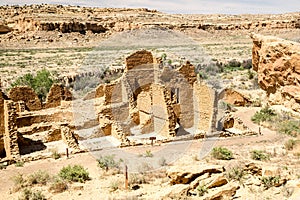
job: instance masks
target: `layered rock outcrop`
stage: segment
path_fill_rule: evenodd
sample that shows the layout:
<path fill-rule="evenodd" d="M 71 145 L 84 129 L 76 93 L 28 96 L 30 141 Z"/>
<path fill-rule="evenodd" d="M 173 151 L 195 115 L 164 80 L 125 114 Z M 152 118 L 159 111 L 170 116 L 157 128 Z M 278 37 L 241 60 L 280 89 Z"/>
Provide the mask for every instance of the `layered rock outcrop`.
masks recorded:
<path fill-rule="evenodd" d="M 264 36 L 256 34 L 252 34 L 253 44 L 252 55 L 253 59 L 253 69 L 258 72 L 258 82 L 260 87 L 267 92 L 268 102 L 272 105 L 281 104 L 296 111 L 300 112 L 300 44 L 295 42 L 285 40 L 274 37 L 268 36 Z"/>

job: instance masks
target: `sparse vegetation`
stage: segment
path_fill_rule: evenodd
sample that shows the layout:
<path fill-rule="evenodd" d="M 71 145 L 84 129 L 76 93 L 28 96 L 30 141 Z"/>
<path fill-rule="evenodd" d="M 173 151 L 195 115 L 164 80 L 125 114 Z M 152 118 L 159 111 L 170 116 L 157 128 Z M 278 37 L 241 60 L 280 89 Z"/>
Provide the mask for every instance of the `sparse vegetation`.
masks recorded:
<path fill-rule="evenodd" d="M 65 181 L 58 177 L 55 177 L 52 182 L 49 188 L 49 190 L 53 192 L 54 193 L 59 193 L 63 192 L 68 189 L 68 185 L 67 185 L 66 181 Z"/>
<path fill-rule="evenodd" d="M 51 87 L 54 82 L 54 80 L 49 70 L 44 69 L 37 72 L 36 76 L 34 76 L 31 74 L 26 74 L 23 76 L 18 78 L 15 82 L 11 84 L 11 87 L 20 86 L 28 86 L 32 88 L 36 93 L 41 100 L 44 101 L 46 100 L 46 97 Z"/>
<path fill-rule="evenodd" d="M 251 157 L 252 159 L 261 161 L 265 161 L 270 159 L 270 155 L 263 151 L 259 150 L 255 150 L 251 151 Z"/>
<path fill-rule="evenodd" d="M 145 155 L 145 157 L 153 157 L 153 155 L 151 151 L 152 150 L 146 150 Z"/>
<path fill-rule="evenodd" d="M 166 159 L 163 157 L 162 157 L 158 160 L 158 164 L 161 166 L 166 166 L 167 164 Z"/>
<path fill-rule="evenodd" d="M 228 160 L 233 159 L 233 153 L 229 150 L 227 148 L 221 147 L 214 147 L 212 150 L 211 154 L 213 158 L 221 160 Z"/>
<path fill-rule="evenodd" d="M 204 185 L 203 184 L 199 185 L 196 189 L 199 197 L 200 196 L 204 196 L 206 192 L 207 194 L 208 190 L 208 188 Z"/>
<path fill-rule="evenodd" d="M 58 176 L 62 178 L 64 180 L 75 182 L 85 182 L 85 181 L 90 179 L 89 176 L 89 172 L 80 165 L 75 165 L 73 166 L 69 165 L 67 166 L 62 168 L 59 173 Z"/>
<path fill-rule="evenodd" d="M 233 168 L 228 171 L 227 171 L 226 175 L 227 179 L 232 180 L 239 181 L 237 182 L 242 183 L 245 178 L 246 173 L 247 174 L 244 170 L 243 168 L 239 167 L 233 167 Z"/>
<path fill-rule="evenodd" d="M 293 149 L 297 142 L 297 140 L 292 139 L 288 140 L 285 144 L 285 148 L 288 150 L 293 150 Z"/>
<path fill-rule="evenodd" d="M 49 180 L 50 176 L 49 175 L 46 171 L 42 171 L 40 170 L 34 173 L 29 175 L 27 179 L 28 184 L 31 185 L 37 184 L 46 185 Z"/>
<path fill-rule="evenodd" d="M 19 200 L 46 200 L 45 196 L 43 195 L 41 191 L 33 191 L 29 188 L 25 188 L 22 192 L 21 197 L 20 195 Z"/>
<path fill-rule="evenodd" d="M 296 137 L 299 135 L 300 135 L 300 119 L 299 121 L 293 120 L 285 120 L 281 122 L 278 125 L 278 131 L 281 133 L 286 134 L 291 136 Z"/>
<path fill-rule="evenodd" d="M 105 156 L 101 156 L 99 157 L 101 158 L 97 159 L 98 165 L 101 169 L 105 169 L 106 170 L 110 169 L 115 168 L 119 169 L 120 167 L 121 162 L 124 162 L 121 159 L 118 161 L 115 160 L 114 155 L 107 155 Z"/>
<path fill-rule="evenodd" d="M 52 154 L 52 158 L 56 159 L 54 160 L 61 158 L 61 156 L 57 151 L 53 151 Z"/>
<path fill-rule="evenodd" d="M 280 179 L 280 177 L 278 176 L 270 176 L 266 177 L 262 177 L 260 178 L 261 182 L 264 186 L 267 190 L 268 189 L 274 186 L 279 183 Z"/>
<path fill-rule="evenodd" d="M 24 162 L 22 161 L 17 161 L 15 164 L 16 167 L 23 167 L 24 166 Z"/>
<path fill-rule="evenodd" d="M 251 119 L 253 122 L 258 123 L 262 122 L 269 121 L 277 115 L 274 110 L 268 107 L 264 107 L 266 108 L 263 108 L 259 111 L 255 113 L 253 117 Z"/>

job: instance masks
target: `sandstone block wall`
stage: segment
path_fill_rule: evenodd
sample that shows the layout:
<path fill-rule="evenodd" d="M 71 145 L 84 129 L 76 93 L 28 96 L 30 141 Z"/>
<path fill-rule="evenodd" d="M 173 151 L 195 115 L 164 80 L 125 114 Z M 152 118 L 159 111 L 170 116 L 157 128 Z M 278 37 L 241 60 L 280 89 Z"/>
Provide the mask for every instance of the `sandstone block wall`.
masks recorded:
<path fill-rule="evenodd" d="M 149 52 L 145 50 L 140 50 L 142 51 L 138 51 L 126 58 L 126 70 L 130 70 L 138 66 L 144 65 L 146 64 L 150 64 L 154 63 L 154 60 L 152 55 L 151 52 Z"/>
<path fill-rule="evenodd" d="M 49 92 L 47 96 L 46 102 L 44 106 L 44 108 L 52 108 L 57 107 L 61 105 L 61 101 L 71 101 L 72 99 L 72 95 L 70 91 L 66 88 L 60 84 L 53 84 L 51 87 Z"/>
<path fill-rule="evenodd" d="M 40 100 L 37 95 L 32 88 L 25 86 L 18 86 L 20 87 L 15 87 L 10 90 L 8 96 L 9 98 L 15 102 L 22 101 L 24 102 L 27 110 L 32 111 L 40 110 L 42 109 L 42 105 Z"/>
<path fill-rule="evenodd" d="M 215 106 L 215 101 L 218 101 L 214 98 L 217 98 L 213 89 L 202 83 L 195 82 L 194 87 L 194 95 L 195 105 L 194 103 L 195 109 L 195 119 L 194 123 L 196 124 L 196 128 L 201 131 L 210 132 L 215 130 L 210 130 L 213 129 L 211 128 L 216 126 L 216 122 L 214 118 L 216 114 Z"/>
<path fill-rule="evenodd" d="M 10 100 L 5 100 L 4 107 L 4 117 L 5 125 L 4 142 L 6 157 L 12 159 L 18 158 L 20 155 L 20 153 L 18 143 L 18 138 L 16 120 L 17 116 L 16 109 L 16 103 Z"/>
<path fill-rule="evenodd" d="M 1 88 L 0 91 L 0 155 L 4 155 L 5 150 L 4 149 L 4 142 L 5 126 L 5 120 L 4 103 L 6 99 L 7 101 L 7 98 L 5 94 L 1 91 Z"/>

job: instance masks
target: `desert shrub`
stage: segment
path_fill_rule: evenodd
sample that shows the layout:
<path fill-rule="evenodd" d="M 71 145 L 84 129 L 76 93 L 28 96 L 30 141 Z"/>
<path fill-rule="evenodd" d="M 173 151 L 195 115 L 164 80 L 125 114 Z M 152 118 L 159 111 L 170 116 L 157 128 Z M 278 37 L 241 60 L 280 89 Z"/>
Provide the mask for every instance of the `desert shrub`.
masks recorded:
<path fill-rule="evenodd" d="M 215 159 L 224 160 L 228 160 L 233 159 L 233 153 L 229 150 L 227 148 L 219 147 L 214 147 L 212 150 L 211 154 Z"/>
<path fill-rule="evenodd" d="M 56 159 L 54 160 L 61 158 L 61 156 L 57 151 L 53 151 L 51 157 L 52 155 L 52 158 Z"/>
<path fill-rule="evenodd" d="M 248 69 L 247 73 L 248 77 L 250 80 L 254 78 L 255 74 L 254 72 L 249 69 Z"/>
<path fill-rule="evenodd" d="M 161 166 L 166 166 L 167 164 L 166 159 L 163 157 L 162 157 L 158 160 L 158 164 Z"/>
<path fill-rule="evenodd" d="M 114 155 L 108 155 L 104 156 L 100 156 L 100 157 L 101 158 L 97 159 L 98 165 L 101 169 L 103 169 L 107 170 L 113 168 L 118 168 L 119 170 L 120 166 L 120 163 L 123 162 L 121 159 L 118 161 L 117 162 L 114 158 Z"/>
<path fill-rule="evenodd" d="M 134 174 L 130 174 L 129 177 L 129 185 L 142 184 L 143 184 L 147 183 L 145 175 L 137 173 L 132 173 Z"/>
<path fill-rule="evenodd" d="M 22 161 L 17 161 L 15 164 L 16 167 L 23 167 L 24 166 L 24 162 Z"/>
<path fill-rule="evenodd" d="M 18 78 L 15 82 L 11 84 L 11 87 L 20 86 L 28 86 L 32 88 L 36 93 L 41 100 L 44 101 L 46 100 L 46 97 L 51 87 L 54 82 L 54 80 L 51 74 L 48 70 L 44 69 L 37 72 L 36 76 L 34 76 L 31 74 L 26 74 L 23 76 Z"/>
<path fill-rule="evenodd" d="M 263 108 L 259 111 L 254 114 L 254 116 L 252 116 L 251 120 L 256 123 L 265 122 L 265 121 L 269 121 L 274 117 L 277 115 L 274 110 L 268 107 L 264 107 L 266 108 Z"/>
<path fill-rule="evenodd" d="M 113 192 L 119 189 L 121 184 L 121 182 L 119 180 L 115 179 L 116 180 L 112 180 L 110 183 L 109 187 L 111 191 L 112 192 Z"/>
<path fill-rule="evenodd" d="M 63 180 L 57 177 L 55 177 L 49 188 L 49 190 L 53 192 L 54 193 L 59 193 L 63 192 L 68 189 L 68 185 L 67 185 L 66 181 Z"/>
<path fill-rule="evenodd" d="M 196 191 L 197 189 L 198 196 L 204 196 L 206 192 L 207 193 L 208 192 L 208 188 L 204 185 L 203 184 L 198 186 L 197 185 Z"/>
<path fill-rule="evenodd" d="M 20 173 L 16 175 L 12 177 L 12 178 L 14 185 L 14 190 L 17 191 L 18 191 L 22 188 L 26 187 L 27 185 L 26 177 L 25 179 L 22 173 L 21 175 Z"/>
<path fill-rule="evenodd" d="M 234 59 L 232 60 L 230 60 L 227 64 L 226 63 L 224 67 L 225 71 L 233 71 L 245 69 L 242 67 L 241 68 L 241 63 L 238 61 Z"/>
<path fill-rule="evenodd" d="M 252 67 L 252 59 L 247 59 L 249 60 L 244 60 L 241 64 L 241 66 L 245 69 L 251 69 Z"/>
<path fill-rule="evenodd" d="M 268 160 L 270 159 L 270 155 L 263 151 L 259 150 L 255 150 L 251 151 L 251 158 L 255 160 L 263 161 Z"/>
<path fill-rule="evenodd" d="M 238 181 L 238 182 L 242 183 L 243 179 L 245 178 L 246 172 L 247 171 L 243 171 L 245 170 L 239 167 L 233 167 L 233 168 L 228 171 L 227 171 L 226 175 L 227 179 L 232 180 Z"/>
<path fill-rule="evenodd" d="M 20 198 L 19 196 L 19 200 L 44 200 L 46 199 L 44 195 L 43 195 L 41 191 L 33 191 L 29 188 L 25 188 L 22 192 Z"/>
<path fill-rule="evenodd" d="M 279 183 L 280 179 L 280 177 L 278 176 L 270 176 L 266 177 L 262 177 L 260 178 L 261 182 L 264 186 L 267 190 L 268 189 L 274 186 Z"/>
<path fill-rule="evenodd" d="M 28 184 L 31 185 L 37 184 L 46 185 L 49 180 L 50 176 L 49 175 L 46 171 L 42 171 L 40 170 L 34 173 L 29 175 L 27 179 Z"/>
<path fill-rule="evenodd" d="M 293 149 L 297 142 L 297 140 L 289 139 L 291 140 L 288 140 L 285 144 L 285 148 L 288 150 L 293 150 Z"/>
<path fill-rule="evenodd" d="M 296 136 L 300 135 L 300 121 L 290 120 L 285 120 L 283 121 L 279 123 L 278 122 L 278 127 L 277 127 L 279 132 L 285 134 L 295 137 L 298 137 Z"/>
<path fill-rule="evenodd" d="M 153 155 L 151 151 L 152 150 L 146 150 L 145 155 L 145 157 L 153 157 Z"/>
<path fill-rule="evenodd" d="M 80 165 L 75 165 L 73 166 L 69 165 L 67 166 L 62 168 L 59 173 L 58 176 L 62 178 L 64 180 L 75 182 L 83 182 L 90 179 L 89 176 L 89 172 Z"/>

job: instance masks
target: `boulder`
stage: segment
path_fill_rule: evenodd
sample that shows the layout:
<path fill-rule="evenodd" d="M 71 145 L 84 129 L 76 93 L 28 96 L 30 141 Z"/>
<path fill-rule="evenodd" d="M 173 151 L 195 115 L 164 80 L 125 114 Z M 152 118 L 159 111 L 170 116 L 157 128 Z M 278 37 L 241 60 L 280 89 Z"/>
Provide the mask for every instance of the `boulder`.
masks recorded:
<path fill-rule="evenodd" d="M 171 185 L 178 184 L 189 184 L 200 176 L 207 173 L 211 174 L 218 173 L 222 173 L 224 170 L 223 166 L 215 165 L 187 165 L 183 166 L 175 166 L 170 168 L 167 172 L 168 177 L 171 179 L 170 182 Z"/>
<path fill-rule="evenodd" d="M 300 90 L 300 43 L 289 41 L 274 37 L 268 36 L 264 36 L 257 34 L 252 34 L 253 43 L 252 54 L 253 68 L 258 74 L 258 83 L 261 88 L 266 91 L 268 99 L 269 104 L 274 105 L 283 105 L 287 107 L 296 111 L 300 112 L 300 98 L 299 94 Z"/>

